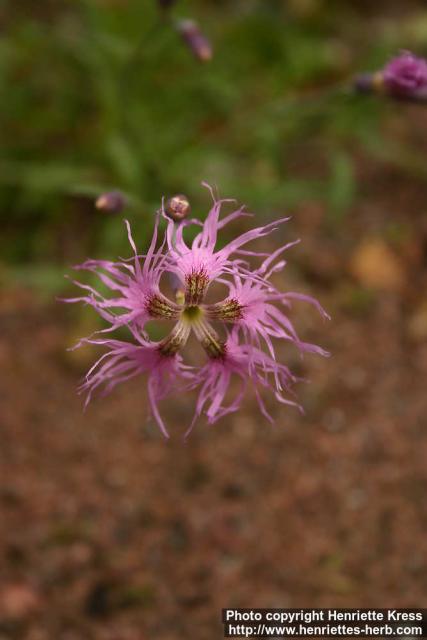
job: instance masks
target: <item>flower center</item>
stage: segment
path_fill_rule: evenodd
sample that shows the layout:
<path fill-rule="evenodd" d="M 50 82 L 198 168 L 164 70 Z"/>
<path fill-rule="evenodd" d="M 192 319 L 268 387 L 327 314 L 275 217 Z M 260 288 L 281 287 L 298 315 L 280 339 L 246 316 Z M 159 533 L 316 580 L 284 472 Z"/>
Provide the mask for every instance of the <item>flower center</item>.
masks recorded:
<path fill-rule="evenodd" d="M 191 306 L 188 306 L 183 310 L 182 315 L 183 319 L 184 319 L 191 324 L 201 319 L 203 315 L 203 312 L 201 308 L 195 305 Z"/>

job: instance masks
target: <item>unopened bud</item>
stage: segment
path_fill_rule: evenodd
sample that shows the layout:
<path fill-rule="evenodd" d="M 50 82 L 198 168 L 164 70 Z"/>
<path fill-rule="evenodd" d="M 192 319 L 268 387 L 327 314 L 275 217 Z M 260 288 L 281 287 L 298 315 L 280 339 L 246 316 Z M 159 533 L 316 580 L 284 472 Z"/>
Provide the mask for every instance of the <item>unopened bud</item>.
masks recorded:
<path fill-rule="evenodd" d="M 167 216 L 176 222 L 179 222 L 185 219 L 190 214 L 191 208 L 188 198 L 182 194 L 178 194 L 168 199 L 165 206 L 165 212 Z"/>
<path fill-rule="evenodd" d="M 127 198 L 121 192 L 117 191 L 112 191 L 100 195 L 97 199 L 95 205 L 97 209 L 110 213 L 119 213 L 126 207 L 127 203 Z"/>
<path fill-rule="evenodd" d="M 199 25 L 194 20 L 183 20 L 177 23 L 176 28 L 195 57 L 202 62 L 206 62 L 211 60 L 213 55 L 212 46 L 200 29 Z"/>

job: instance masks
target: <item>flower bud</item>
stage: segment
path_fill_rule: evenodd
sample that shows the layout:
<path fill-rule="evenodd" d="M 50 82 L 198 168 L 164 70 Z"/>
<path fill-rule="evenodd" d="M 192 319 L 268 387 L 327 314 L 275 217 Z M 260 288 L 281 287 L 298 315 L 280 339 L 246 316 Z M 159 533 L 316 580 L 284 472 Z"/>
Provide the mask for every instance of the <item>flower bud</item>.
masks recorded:
<path fill-rule="evenodd" d="M 211 44 L 201 30 L 198 24 L 192 20 L 183 20 L 177 23 L 176 28 L 195 57 L 202 62 L 206 62 L 211 60 L 213 55 Z"/>
<path fill-rule="evenodd" d="M 121 192 L 117 191 L 112 191 L 100 195 L 97 199 L 95 205 L 97 209 L 110 213 L 120 213 L 127 205 L 127 198 Z"/>
<path fill-rule="evenodd" d="M 176 222 L 180 222 L 186 218 L 190 214 L 191 208 L 188 198 L 182 194 L 178 194 L 168 199 L 165 206 L 165 212 L 167 216 Z"/>

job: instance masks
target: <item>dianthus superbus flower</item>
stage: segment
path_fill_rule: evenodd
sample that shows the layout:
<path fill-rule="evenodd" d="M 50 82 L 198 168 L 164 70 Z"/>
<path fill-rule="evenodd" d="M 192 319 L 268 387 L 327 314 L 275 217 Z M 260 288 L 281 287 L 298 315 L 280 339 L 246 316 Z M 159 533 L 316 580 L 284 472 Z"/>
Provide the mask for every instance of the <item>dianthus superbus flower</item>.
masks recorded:
<path fill-rule="evenodd" d="M 301 300 L 313 304 L 324 317 L 329 317 L 316 300 L 304 294 L 279 291 L 271 281 L 272 275 L 282 270 L 286 264 L 282 254 L 296 242 L 288 243 L 269 254 L 245 248 L 247 244 L 280 228 L 288 217 L 247 231 L 218 247 L 218 233 L 231 221 L 248 214 L 241 208 L 221 218 L 222 201 L 214 199 L 214 203 L 204 222 L 189 219 L 173 220 L 163 208 L 157 216 L 153 237 L 146 255 L 139 255 L 127 222 L 128 236 L 134 254 L 132 259 L 115 262 L 89 260 L 77 268 L 94 272 L 111 295 L 104 295 L 92 286 L 77 282 L 86 295 L 65 300 L 69 302 L 81 301 L 93 307 L 109 325 L 100 332 L 111 331 L 126 326 L 130 333 L 130 341 L 105 338 L 84 338 L 77 346 L 90 342 L 108 349 L 92 368 L 81 386 L 81 391 L 87 393 L 87 404 L 97 389 L 106 395 L 119 383 L 139 375 L 146 376 L 151 410 L 163 434 L 168 435 L 157 404 L 174 391 L 198 392 L 194 417 L 188 432 L 203 413 L 212 424 L 225 415 L 238 410 L 248 386 L 254 391 L 261 413 L 271 421 L 262 396 L 263 391 L 271 391 L 277 401 L 298 407 L 292 387 L 297 380 L 290 370 L 276 359 L 276 341 L 290 341 L 299 351 L 328 355 L 323 349 L 301 340 L 287 314 L 292 300 Z M 205 352 L 206 362 L 199 367 L 191 367 L 184 362 L 182 352 L 192 332 Z M 150 339 L 145 326 L 149 320 L 172 325 L 165 338 L 157 342 Z M 215 281 L 227 286 L 227 296 L 221 301 L 207 304 L 206 297 L 209 287 Z M 169 277 L 175 296 L 173 301 L 161 291 L 162 275 Z M 197 224 L 201 229 L 190 244 L 184 238 L 186 228 Z M 163 242 L 158 243 L 160 216 L 167 226 Z M 235 396 L 230 399 L 228 391 L 234 388 L 233 379 L 239 383 Z"/>

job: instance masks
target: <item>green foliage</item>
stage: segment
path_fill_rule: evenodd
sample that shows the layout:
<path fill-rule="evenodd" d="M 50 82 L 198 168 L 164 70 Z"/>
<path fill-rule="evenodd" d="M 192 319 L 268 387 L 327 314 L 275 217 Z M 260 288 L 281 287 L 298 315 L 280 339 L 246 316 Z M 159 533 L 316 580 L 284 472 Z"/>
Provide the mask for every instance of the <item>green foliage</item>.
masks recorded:
<path fill-rule="evenodd" d="M 331 167 L 331 172 L 328 191 L 330 219 L 333 221 L 339 221 L 351 205 L 354 199 L 356 189 L 353 165 L 350 157 L 346 154 L 337 152 L 332 158 Z"/>
<path fill-rule="evenodd" d="M 291 207 L 306 196 L 324 199 L 331 211 L 330 221 L 338 225 L 357 195 L 350 142 L 374 153 L 383 148 L 378 125 L 379 110 L 373 100 L 352 97 L 344 86 L 354 72 L 382 62 L 399 42 L 399 34 L 386 30 L 359 50 L 366 31 L 366 16 L 350 2 L 333 4 L 315 0 L 305 3 L 264 1 L 238 2 L 178 2 L 170 18 L 158 11 L 155 0 L 77 0 L 71 3 L 42 2 L 12 3 L 4 9 L 7 25 L 0 47 L 0 126 L 2 133 L 0 168 L 1 261 L 42 268 L 40 282 L 54 282 L 49 274 L 56 265 L 73 262 L 90 253 L 114 255 L 127 251 L 121 219 L 93 211 L 92 199 L 102 191 L 117 187 L 128 193 L 137 207 L 130 215 L 142 245 L 151 232 L 153 216 L 162 195 L 182 191 L 192 199 L 194 213 L 203 215 L 209 199 L 199 186 L 202 179 L 219 187 L 222 194 L 238 197 L 261 214 Z M 173 19 L 190 16 L 196 19 L 214 44 L 215 58 L 207 65 L 194 60 L 173 27 Z M 325 156 L 330 171 L 324 184 L 320 179 Z M 405 33 L 414 26 L 401 25 Z"/>

